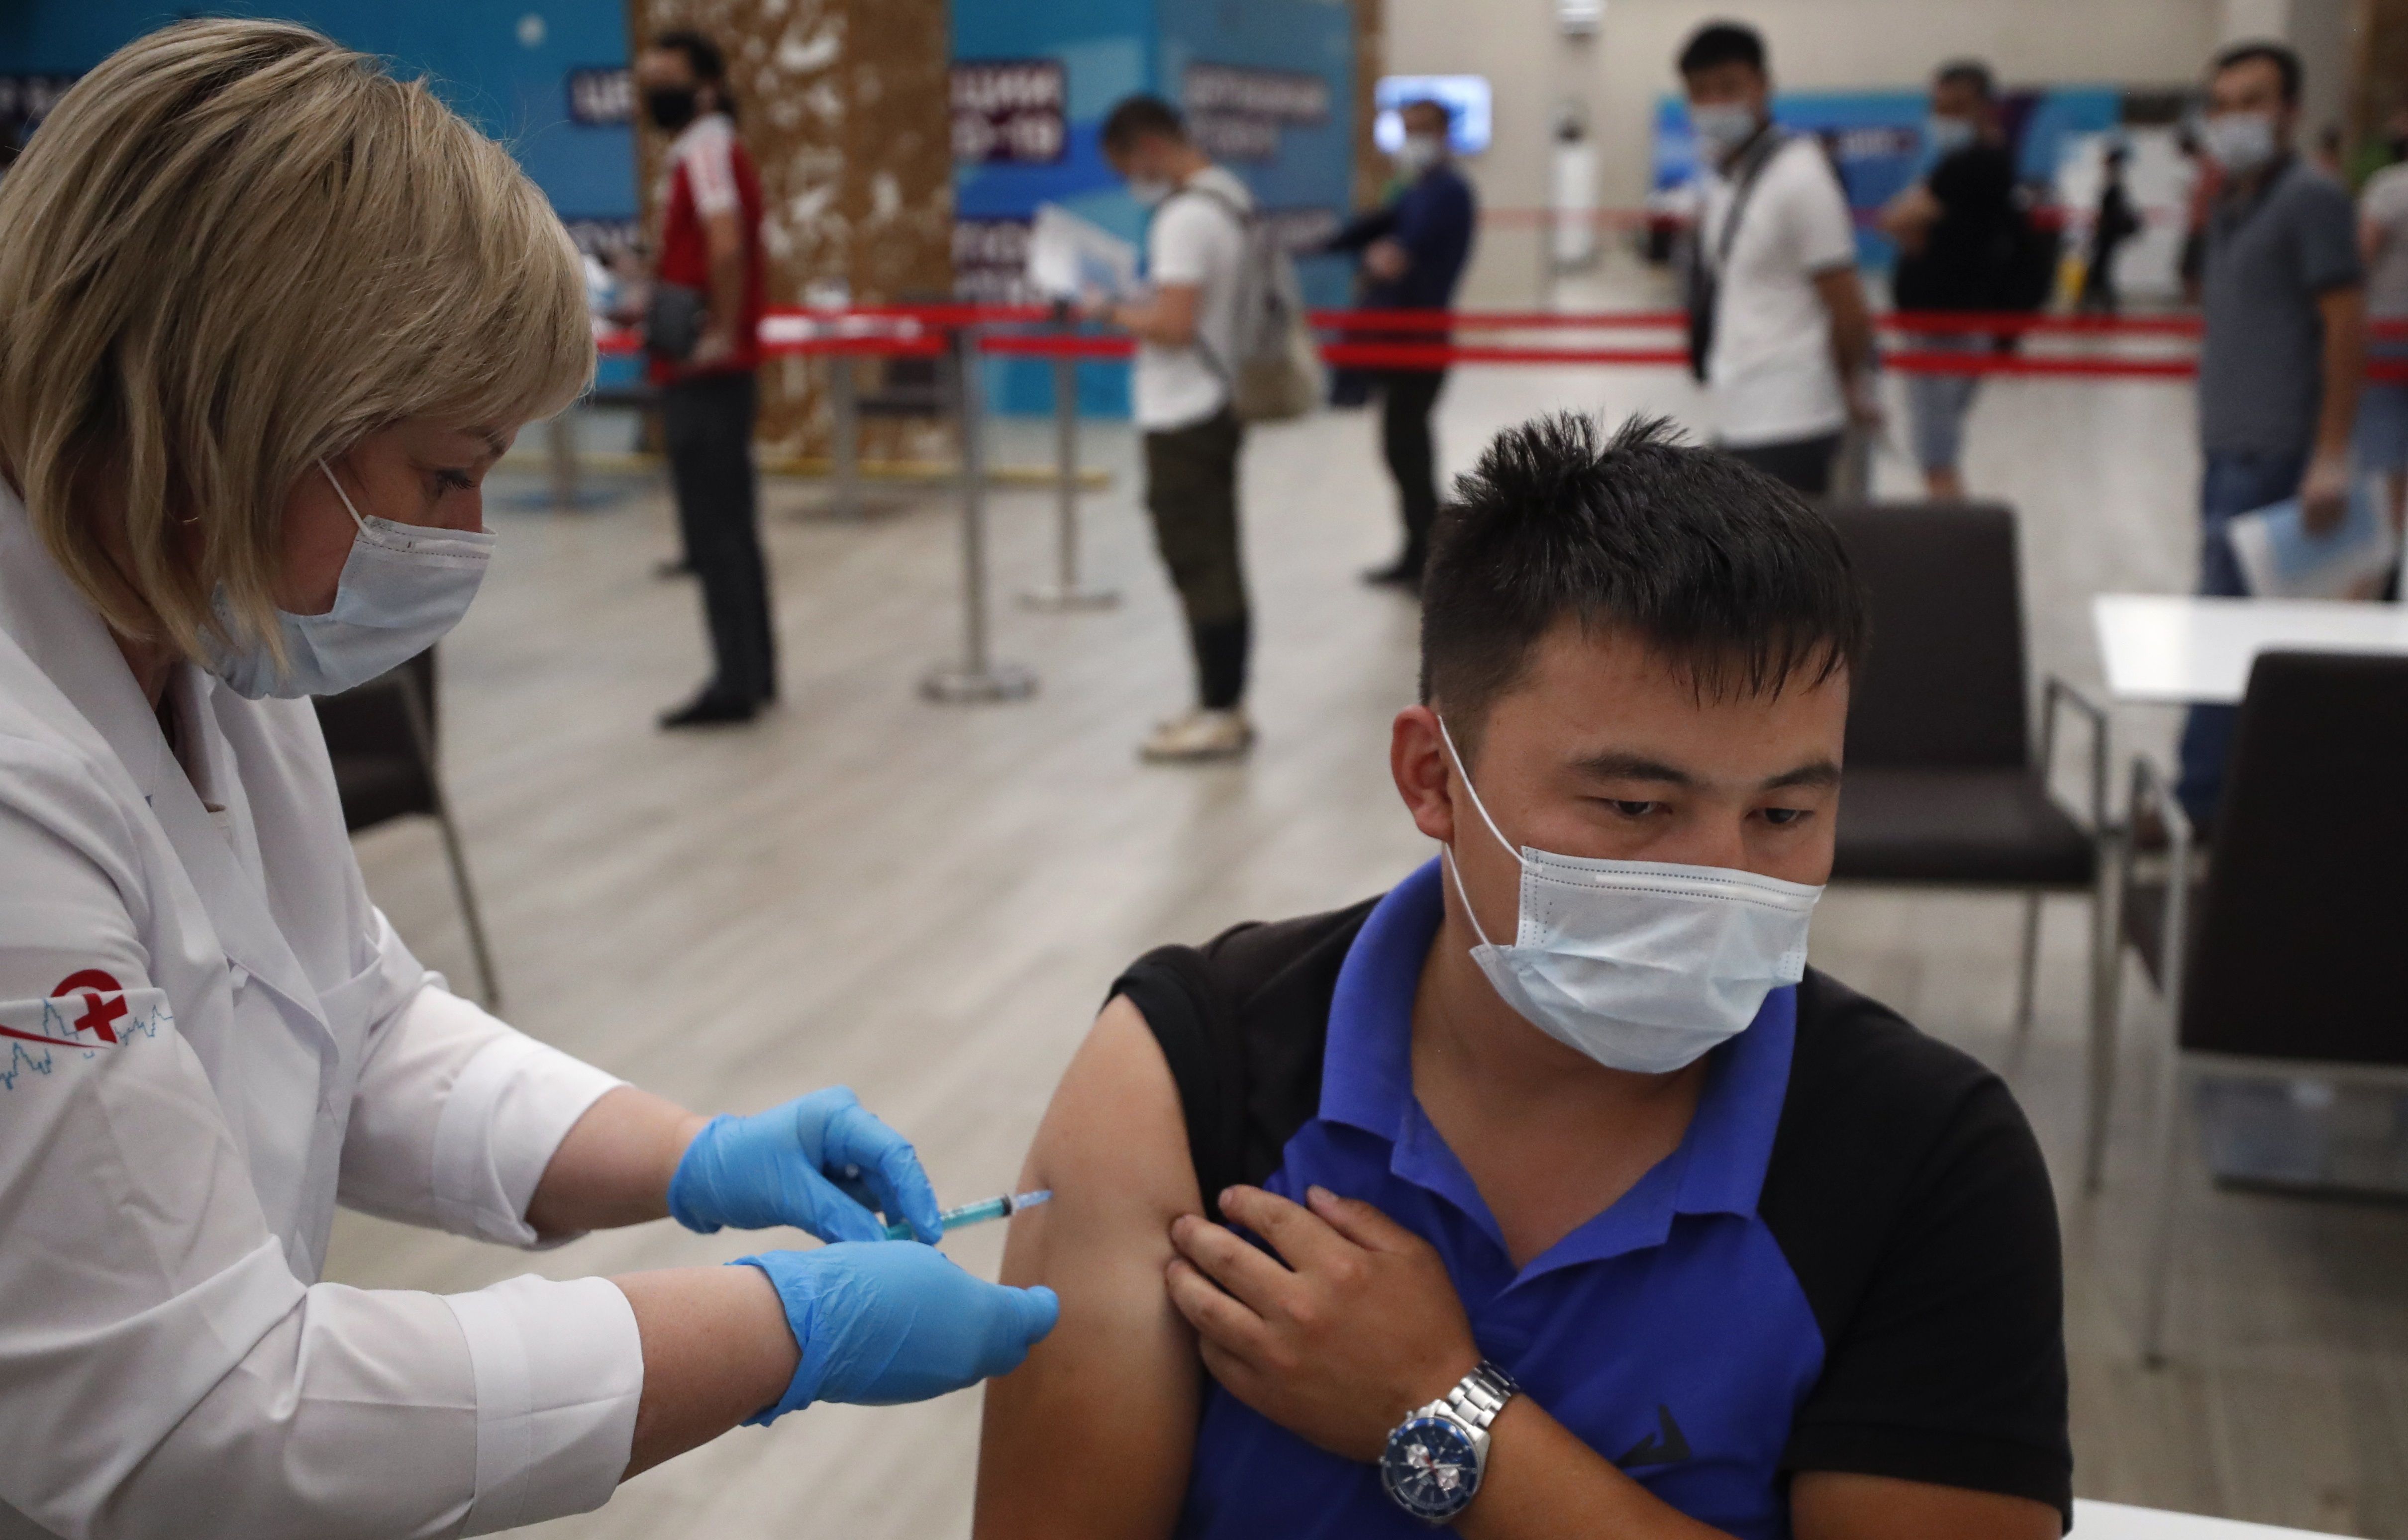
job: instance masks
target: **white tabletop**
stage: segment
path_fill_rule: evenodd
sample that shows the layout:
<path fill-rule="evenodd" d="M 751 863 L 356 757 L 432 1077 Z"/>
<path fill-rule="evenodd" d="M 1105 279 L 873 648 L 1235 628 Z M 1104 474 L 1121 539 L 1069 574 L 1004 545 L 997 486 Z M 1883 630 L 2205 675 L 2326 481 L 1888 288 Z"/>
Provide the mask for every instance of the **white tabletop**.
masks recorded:
<path fill-rule="evenodd" d="M 2316 1540 L 2311 1532 L 2076 1499 L 2071 1540 Z"/>
<path fill-rule="evenodd" d="M 2316 650 L 2408 653 L 2408 605 L 2119 593 L 2096 594 L 2093 608 L 2109 694 L 2118 702 L 2167 704 L 2237 703 L 2243 699 L 2252 661 L 2265 650 Z"/>

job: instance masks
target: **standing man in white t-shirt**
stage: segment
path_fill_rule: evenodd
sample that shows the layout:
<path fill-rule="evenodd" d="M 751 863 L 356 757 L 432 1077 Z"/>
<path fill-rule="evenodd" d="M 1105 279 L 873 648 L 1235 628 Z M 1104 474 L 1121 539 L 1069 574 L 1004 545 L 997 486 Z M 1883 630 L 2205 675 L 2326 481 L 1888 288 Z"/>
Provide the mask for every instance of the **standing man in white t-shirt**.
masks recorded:
<path fill-rule="evenodd" d="M 1871 379 L 1872 329 L 1856 270 L 1853 224 L 1844 192 L 1816 140 L 1784 134 L 1770 118 L 1770 87 L 1763 40 L 1751 27 L 1713 21 L 1692 36 L 1678 60 L 1701 163 L 1705 194 L 1692 247 L 1690 293 L 1692 360 L 1713 396 L 1719 446 L 1813 497 L 1828 493 L 1835 454 L 1849 421 L 1878 421 Z"/>
<path fill-rule="evenodd" d="M 1161 99 L 1140 94 L 1119 102 L 1101 125 L 1103 153 L 1140 201 L 1156 208 L 1146 241 L 1149 293 L 1141 299 L 1094 306 L 1090 311 L 1135 335 L 1134 412 L 1144 438 L 1148 505 L 1163 559 L 1183 604 L 1195 657 L 1198 699 L 1193 708 L 1159 723 L 1140 747 L 1140 757 L 1154 762 L 1201 762 L 1240 757 L 1251 747 L 1254 734 L 1242 707 L 1250 639 L 1250 611 L 1240 559 L 1237 488 L 1242 428 L 1230 405 L 1229 372 L 1236 347 L 1236 306 L 1253 203 L 1245 184 L 1209 160 L 1190 140 L 1178 111 Z"/>

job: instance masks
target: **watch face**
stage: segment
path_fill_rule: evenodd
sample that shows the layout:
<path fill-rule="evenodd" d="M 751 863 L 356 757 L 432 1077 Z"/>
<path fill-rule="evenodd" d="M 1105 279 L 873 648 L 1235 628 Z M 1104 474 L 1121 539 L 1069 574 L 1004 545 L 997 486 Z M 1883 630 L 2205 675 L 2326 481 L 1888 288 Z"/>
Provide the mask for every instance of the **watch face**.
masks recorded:
<path fill-rule="evenodd" d="M 1407 1510 L 1426 1519 L 1450 1518 L 1469 1504 L 1478 1485 L 1478 1452 L 1466 1430 L 1452 1419 L 1440 1417 L 1420 1417 L 1410 1419 L 1391 1434 L 1381 1462 L 1382 1480 L 1390 1496 Z"/>

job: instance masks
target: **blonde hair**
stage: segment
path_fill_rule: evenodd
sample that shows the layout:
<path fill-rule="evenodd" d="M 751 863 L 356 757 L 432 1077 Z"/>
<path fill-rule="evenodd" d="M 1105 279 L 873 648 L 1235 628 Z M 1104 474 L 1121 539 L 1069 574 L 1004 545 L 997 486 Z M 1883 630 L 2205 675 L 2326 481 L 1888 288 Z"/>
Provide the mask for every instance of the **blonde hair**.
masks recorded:
<path fill-rule="evenodd" d="M 396 81 L 373 61 L 301 26 L 213 20 L 165 27 L 118 50 L 68 91 L 0 183 L 0 457 L 46 547 L 78 588 L 116 630 L 202 656 L 205 637 L 228 630 L 273 643 L 283 506 L 298 477 L 366 434 L 405 417 L 512 427 L 564 407 L 592 376 L 594 348 L 580 259 L 543 197 L 502 149 L 460 120 L 420 81 Z M 113 562 L 99 520 L 121 508 L 130 563 Z"/>

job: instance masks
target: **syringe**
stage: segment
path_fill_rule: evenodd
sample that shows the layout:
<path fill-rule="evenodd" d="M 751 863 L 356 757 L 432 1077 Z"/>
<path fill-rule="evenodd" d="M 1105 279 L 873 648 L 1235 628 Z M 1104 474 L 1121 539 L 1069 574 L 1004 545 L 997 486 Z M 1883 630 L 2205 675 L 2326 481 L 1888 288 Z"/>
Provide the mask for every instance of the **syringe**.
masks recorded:
<path fill-rule="evenodd" d="M 940 1230 L 949 1233 L 960 1227 L 1009 1217 L 1018 1211 L 1045 1204 L 1052 1196 L 1051 1190 L 1037 1190 L 1025 1193 L 1003 1195 L 943 1211 L 939 1216 Z M 912 1239 L 913 1233 L 908 1224 L 898 1221 L 886 1226 L 886 1237 L 896 1240 Z"/>

